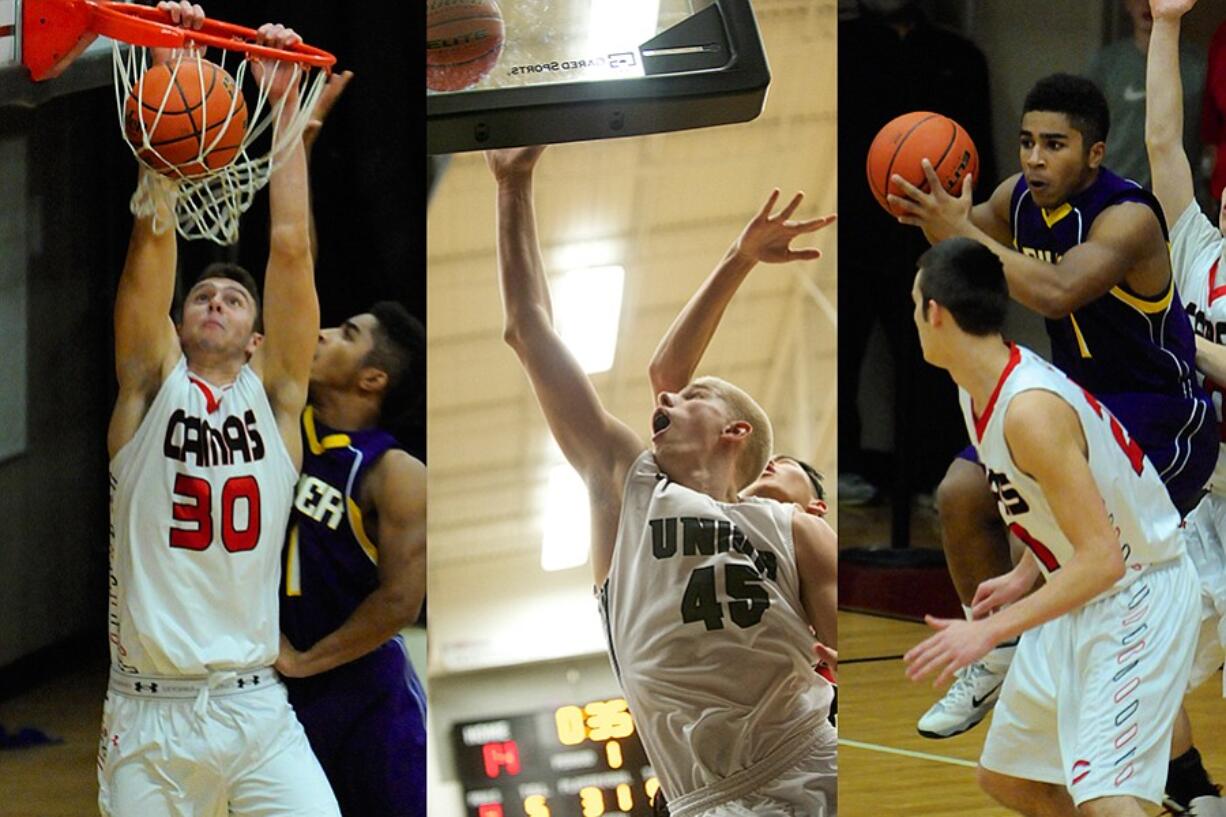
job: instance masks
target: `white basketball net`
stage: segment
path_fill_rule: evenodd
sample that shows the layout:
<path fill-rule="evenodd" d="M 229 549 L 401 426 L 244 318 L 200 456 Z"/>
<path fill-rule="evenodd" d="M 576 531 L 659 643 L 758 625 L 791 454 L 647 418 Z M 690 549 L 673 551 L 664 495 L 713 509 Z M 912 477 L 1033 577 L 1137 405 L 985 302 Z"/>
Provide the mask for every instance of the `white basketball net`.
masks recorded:
<path fill-rule="evenodd" d="M 222 49 L 210 49 L 220 52 L 220 59 L 211 60 L 232 75 L 237 90 L 214 137 L 203 138 L 195 160 L 204 168 L 205 157 L 224 138 L 245 87 L 256 89 L 254 104 L 247 93 L 247 127 L 233 161 L 223 167 L 188 177 L 151 144 L 150 131 L 155 130 L 175 84 L 169 83 L 152 121 L 138 115 L 142 143 L 135 145 L 126 139 L 136 158 L 152 171 L 143 173 L 130 203 L 131 212 L 138 217 L 152 217 L 154 232 L 163 233 L 173 225 L 186 240 L 206 238 L 227 246 L 237 241 L 240 216 L 249 208 L 257 191 L 266 185 L 275 166 L 293 144 L 300 139 L 326 81 L 327 71 L 293 62 L 269 62 L 260 80 L 250 66 L 255 58 Z M 149 48 L 112 42 L 115 88 L 121 130 L 129 94 L 135 93 L 137 105 L 152 102 L 142 95 L 145 70 L 151 64 Z M 182 66 L 194 61 L 199 70 L 205 59 L 203 48 L 174 50 L 167 66 L 175 77 Z M 294 93 L 286 93 L 274 102 L 268 91 L 291 70 L 289 81 L 297 86 L 298 110 L 281 114 Z M 219 112 L 208 112 L 205 88 L 200 87 L 202 120 L 212 125 Z M 160 171 L 148 163 L 140 152 L 154 155 L 166 165 Z M 202 87 L 204 70 L 196 71 Z"/>

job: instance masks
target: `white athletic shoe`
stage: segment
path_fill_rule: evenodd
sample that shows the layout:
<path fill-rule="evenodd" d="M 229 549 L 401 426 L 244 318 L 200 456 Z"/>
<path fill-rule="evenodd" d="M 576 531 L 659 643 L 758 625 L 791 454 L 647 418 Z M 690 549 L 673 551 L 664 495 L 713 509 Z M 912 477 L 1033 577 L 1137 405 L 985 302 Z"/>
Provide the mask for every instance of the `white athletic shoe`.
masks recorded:
<path fill-rule="evenodd" d="M 1205 796 L 1192 799 L 1185 813 L 1191 817 L 1226 817 L 1226 800 L 1218 796 Z"/>
<path fill-rule="evenodd" d="M 975 662 L 958 672 L 956 679 L 946 694 L 927 711 L 918 721 L 917 728 L 920 735 L 934 739 L 948 738 L 965 732 L 977 725 L 988 713 L 997 701 L 1006 673 L 991 670 L 981 662 Z"/>

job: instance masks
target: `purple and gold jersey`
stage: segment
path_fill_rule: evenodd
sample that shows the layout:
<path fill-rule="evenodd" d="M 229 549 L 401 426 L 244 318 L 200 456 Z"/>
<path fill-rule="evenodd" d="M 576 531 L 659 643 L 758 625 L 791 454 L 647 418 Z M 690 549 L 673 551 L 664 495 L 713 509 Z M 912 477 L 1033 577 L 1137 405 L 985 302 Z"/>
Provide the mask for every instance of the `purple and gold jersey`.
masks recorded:
<path fill-rule="evenodd" d="M 1195 349 L 1190 323 L 1186 318 L 1172 279 L 1161 296 L 1143 297 L 1129 291 L 1123 282 L 1064 318 L 1046 321 L 1054 364 L 1084 388 L 1097 395 L 1119 392 L 1187 393 L 1187 386 L 1193 381 Z M 1123 179 L 1103 168 L 1091 186 L 1051 212 L 1035 205 L 1024 177 L 1019 177 L 1011 198 L 1011 226 L 1015 248 L 1022 253 L 1055 265 L 1065 253 L 1086 240 L 1097 217 L 1107 208 L 1128 201 L 1150 206 L 1166 237 L 1167 227 L 1154 196 L 1131 181 Z"/>
<path fill-rule="evenodd" d="M 357 495 L 365 471 L 390 449 L 399 447 L 393 435 L 378 429 L 340 433 L 318 423 L 309 405 L 302 415 L 304 459 L 297 487 L 285 547 L 285 568 L 282 579 L 281 628 L 296 649 L 305 650 L 341 626 L 364 599 L 378 586 L 378 552 L 364 528 Z"/>
<path fill-rule="evenodd" d="M 1096 396 L 1117 416 L 1153 462 L 1177 507 L 1186 512 L 1195 503 L 1211 473 L 1216 454 L 1209 400 L 1195 380 L 1195 347 L 1192 328 L 1172 279 L 1161 296 L 1145 297 L 1131 292 L 1122 281 L 1100 297 L 1078 308 L 1065 318 L 1045 321 L 1052 348 L 1052 362 L 1080 386 Z M 1094 220 L 1110 206 L 1132 201 L 1151 208 L 1166 237 L 1168 231 L 1158 203 L 1151 193 L 1101 167 L 1093 184 L 1050 212 L 1035 203 L 1024 177 L 1019 178 L 1012 194 L 1010 221 L 1014 246 L 1020 253 L 1056 265 L 1065 253 L 1088 239 Z"/>

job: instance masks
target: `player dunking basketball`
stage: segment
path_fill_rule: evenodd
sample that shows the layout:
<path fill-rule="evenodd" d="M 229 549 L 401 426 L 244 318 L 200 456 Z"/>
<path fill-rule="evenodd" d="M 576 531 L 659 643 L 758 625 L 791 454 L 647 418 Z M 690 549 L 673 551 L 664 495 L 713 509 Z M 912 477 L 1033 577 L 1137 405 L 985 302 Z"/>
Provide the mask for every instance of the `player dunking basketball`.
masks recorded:
<path fill-rule="evenodd" d="M 989 248 L 967 237 L 941 241 L 921 257 L 913 291 L 915 316 L 925 360 L 948 371 L 958 385 L 967 429 L 988 476 L 1002 520 L 1029 548 L 1013 571 L 982 584 L 973 598 L 977 621 L 928 619 L 938 632 L 907 653 L 908 675 L 915 681 L 935 672 L 940 683 L 1003 641 L 1021 636 L 986 740 L 978 774 L 981 786 L 1001 804 L 1024 815 L 1103 815 L 1140 817 L 1146 813 L 1137 801 L 1161 801 L 1175 717 L 1190 673 L 1200 617 L 1199 582 L 1179 535 L 1180 516 L 1151 462 L 1103 403 L 1031 351 L 1006 343 L 1000 335 L 1009 295 L 1002 264 Z M 1041 574 L 1046 584 L 1023 599 Z"/>
<path fill-rule="evenodd" d="M 290 699 L 324 768 L 346 817 L 426 817 L 426 699 L 398 633 L 418 618 L 425 592 L 426 466 L 408 454 L 383 426 L 405 410 L 408 369 L 420 364 L 424 330 L 397 302 L 381 302 L 337 328 L 323 330 L 311 372 L 310 401 L 302 419 L 304 461 L 287 538 L 282 586 L 281 623 L 285 639 L 276 667 L 287 679 Z"/>
<path fill-rule="evenodd" d="M 833 814 L 835 807 L 835 736 L 825 717 L 832 691 L 812 670 L 813 627 L 821 637 L 834 630 L 835 609 L 823 607 L 813 575 L 822 575 L 816 517 L 770 500 L 738 501 L 737 492 L 761 474 L 770 454 L 770 420 L 745 392 L 716 378 L 698 378 L 678 393 L 661 392 L 652 417 L 652 446 L 647 450 L 637 435 L 603 408 L 594 388 L 553 328 L 550 301 L 537 241 L 531 181 L 540 147 L 486 154 L 498 186 L 499 264 L 507 340 L 523 364 L 556 441 L 588 486 L 593 520 L 593 570 L 605 619 L 612 662 L 674 817 L 758 813 Z"/>
<path fill-rule="evenodd" d="M 277 579 L 280 550 L 302 452 L 297 423 L 305 401 L 319 314 L 312 278 L 306 169 L 301 142 L 279 159 L 270 181 L 271 230 L 263 315 L 255 281 L 242 269 L 228 265 L 210 265 L 187 294 L 178 327 L 167 317 L 173 296 L 177 250 L 175 232 L 156 233 L 151 216 L 136 219 L 115 306 L 115 346 L 119 390 L 108 433 L 111 486 L 111 576 L 109 620 L 112 666 L 99 755 L 100 805 L 104 815 L 154 817 L 185 814 L 338 816 L 335 799 L 272 666 L 278 655 Z M 299 41 L 293 31 L 269 24 L 260 30 L 260 43 L 283 48 Z M 204 16 L 199 6 L 163 3 L 177 23 L 199 28 Z M 285 80 L 270 82 L 273 99 L 297 92 Z M 281 116 L 292 116 L 296 103 L 290 97 Z"/>

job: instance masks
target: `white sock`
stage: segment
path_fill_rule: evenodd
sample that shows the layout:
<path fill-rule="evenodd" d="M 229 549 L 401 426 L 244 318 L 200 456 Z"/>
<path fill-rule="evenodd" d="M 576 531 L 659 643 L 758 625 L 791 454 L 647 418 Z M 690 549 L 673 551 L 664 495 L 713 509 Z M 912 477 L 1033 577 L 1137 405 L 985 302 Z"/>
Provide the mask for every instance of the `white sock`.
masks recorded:
<path fill-rule="evenodd" d="M 1016 640 L 1012 640 L 1007 646 L 996 646 L 979 661 L 986 667 L 995 673 L 1002 674 L 1007 670 L 1012 660 L 1016 646 Z M 971 607 L 963 603 L 962 608 L 968 621 L 973 620 Z"/>

